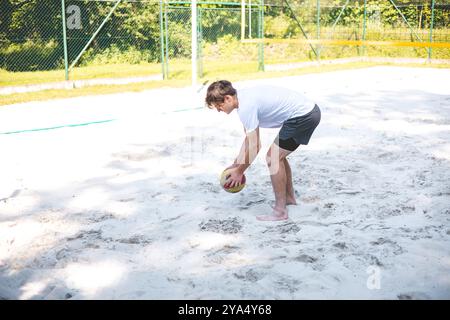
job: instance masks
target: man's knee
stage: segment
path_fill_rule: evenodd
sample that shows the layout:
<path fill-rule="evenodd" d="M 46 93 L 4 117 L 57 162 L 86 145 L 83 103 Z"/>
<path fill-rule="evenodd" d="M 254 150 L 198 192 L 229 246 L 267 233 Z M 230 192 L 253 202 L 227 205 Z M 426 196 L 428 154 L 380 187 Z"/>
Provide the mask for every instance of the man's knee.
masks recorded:
<path fill-rule="evenodd" d="M 270 153 L 270 150 L 266 155 L 266 163 L 269 169 L 271 175 L 278 173 L 278 171 L 280 167 L 280 162 L 284 161 L 282 160 L 284 159 L 280 159 L 278 154 L 275 155 Z"/>

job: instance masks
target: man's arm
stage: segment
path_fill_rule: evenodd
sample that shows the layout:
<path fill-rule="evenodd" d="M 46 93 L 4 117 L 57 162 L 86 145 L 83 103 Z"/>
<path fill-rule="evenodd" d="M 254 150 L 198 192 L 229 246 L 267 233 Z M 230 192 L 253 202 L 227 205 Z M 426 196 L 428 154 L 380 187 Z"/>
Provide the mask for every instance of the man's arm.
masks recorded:
<path fill-rule="evenodd" d="M 260 139 L 259 134 L 259 127 L 254 130 L 250 132 L 246 132 L 246 137 L 242 145 L 238 156 L 235 160 L 233 164 L 230 168 L 230 175 L 227 180 L 228 181 L 224 186 L 227 188 L 236 186 L 241 184 L 243 173 L 244 175 L 245 170 L 249 167 L 256 157 L 261 147 Z"/>
<path fill-rule="evenodd" d="M 250 132 L 246 132 L 246 136 L 241 147 L 238 157 L 234 160 L 233 167 L 236 166 L 238 172 L 243 174 L 248 167 L 249 167 L 256 157 L 261 147 L 260 137 L 259 132 L 259 126 L 256 129 Z"/>

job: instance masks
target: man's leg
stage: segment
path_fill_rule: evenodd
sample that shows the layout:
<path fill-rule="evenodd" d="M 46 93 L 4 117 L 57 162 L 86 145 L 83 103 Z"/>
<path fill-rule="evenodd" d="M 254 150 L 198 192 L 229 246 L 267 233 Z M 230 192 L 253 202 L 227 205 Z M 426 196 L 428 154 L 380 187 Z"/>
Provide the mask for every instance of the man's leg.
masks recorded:
<path fill-rule="evenodd" d="M 284 158 L 284 163 L 286 174 L 286 204 L 289 205 L 295 205 L 297 204 L 294 191 L 292 177 L 292 172 L 289 164 L 287 158 Z"/>
<path fill-rule="evenodd" d="M 291 151 L 285 150 L 279 147 L 275 144 L 272 144 L 267 154 L 266 158 L 267 164 L 269 168 L 270 175 L 275 196 L 275 206 L 271 215 L 265 215 L 257 216 L 258 220 L 270 221 L 285 220 L 288 218 L 288 214 L 286 206 L 287 186 L 287 176 L 286 172 L 285 159 L 287 155 L 291 153 Z"/>

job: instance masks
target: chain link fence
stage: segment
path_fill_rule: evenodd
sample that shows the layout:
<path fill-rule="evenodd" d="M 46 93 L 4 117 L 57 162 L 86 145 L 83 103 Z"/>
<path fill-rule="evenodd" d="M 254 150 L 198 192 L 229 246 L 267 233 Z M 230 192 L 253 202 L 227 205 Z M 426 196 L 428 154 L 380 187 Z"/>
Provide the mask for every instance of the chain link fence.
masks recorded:
<path fill-rule="evenodd" d="M 28 71 L 64 69 L 64 62 L 61 11 L 61 5 L 60 1 L 6 1 L 2 0 L 0 11 L 0 68 L 10 71 Z"/>
<path fill-rule="evenodd" d="M 142 64 L 160 62 L 160 46 L 159 3 L 154 1 L 98 1 L 66 0 L 66 21 L 67 47 L 69 67 L 83 68 L 89 66 L 122 65 L 124 69 L 122 76 L 127 76 L 126 70 L 131 69 L 134 75 L 147 74 L 152 70 L 145 70 Z M 129 68 L 125 66 L 136 66 L 136 68 Z M 77 70 L 73 69 L 75 75 Z M 108 73 L 112 71 L 105 69 Z"/>
<path fill-rule="evenodd" d="M 246 0 L 244 10 L 241 2 L 231 2 L 222 0 L 198 1 L 197 11 L 198 21 L 198 73 L 201 78 L 224 73 L 262 70 L 265 64 L 274 64 L 360 56 L 450 59 L 450 0 L 409 1 L 402 0 Z M 164 73 L 165 78 L 189 79 L 191 71 L 191 1 L 142 0 L 3 0 L 0 15 L 0 72 L 20 72 L 51 71 L 58 72 L 58 79 L 63 80 L 65 68 L 69 71 L 70 79 L 110 77 L 129 77 Z M 247 40 L 259 40 L 264 42 L 252 43 Z M 429 43 L 435 44 L 435 48 L 428 48 Z M 348 43 L 363 40 L 367 42 L 361 43 Z M 438 47 L 439 43 L 447 46 Z"/>
<path fill-rule="evenodd" d="M 240 65 L 258 62 L 257 53 L 252 46 L 243 46 L 241 42 L 241 3 L 217 2 L 199 2 L 197 8 L 197 26 L 198 50 L 197 54 L 198 76 L 203 77 L 224 69 L 224 64 L 228 67 L 232 64 Z M 172 2 L 163 4 L 164 36 L 165 68 L 168 78 L 182 76 L 186 78 L 191 78 L 191 59 L 192 55 L 191 38 L 191 4 L 187 2 Z"/>
<path fill-rule="evenodd" d="M 279 0 L 266 7 L 264 23 L 265 37 L 269 39 L 309 39 L 322 40 L 323 43 L 313 44 L 269 43 L 265 49 L 266 63 L 296 60 L 319 59 L 332 59 L 365 55 L 381 57 L 423 58 L 431 57 L 431 51 L 427 46 L 416 47 L 407 43 L 422 43 L 437 42 L 448 43 L 450 39 L 449 24 L 450 20 L 450 1 L 437 1 L 365 0 L 321 0 L 291 1 Z M 433 49 L 433 58 L 442 59 L 450 59 L 450 53 L 448 48 Z M 369 41 L 368 46 L 346 45 L 351 41 L 363 41 Z M 334 40 L 334 45 L 327 45 L 327 40 Z M 378 42 L 371 46 L 370 42 Z"/>
<path fill-rule="evenodd" d="M 121 77 L 138 76 L 161 73 L 161 49 L 160 0 L 30 0 L 26 1 L 14 0 L 2 0 L 2 7 L 0 13 L 0 68 L 8 72 L 29 71 L 40 71 L 59 70 L 59 80 L 64 80 L 64 70 L 68 69 L 71 79 L 85 79 L 105 77 Z"/>

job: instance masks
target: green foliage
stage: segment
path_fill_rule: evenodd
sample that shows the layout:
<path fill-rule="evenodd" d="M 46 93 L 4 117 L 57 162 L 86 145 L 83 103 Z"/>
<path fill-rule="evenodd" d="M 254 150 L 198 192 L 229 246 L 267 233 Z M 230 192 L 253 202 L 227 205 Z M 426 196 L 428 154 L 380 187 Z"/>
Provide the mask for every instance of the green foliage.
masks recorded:
<path fill-rule="evenodd" d="M 215 42 L 221 37 L 226 34 L 233 34 L 237 36 L 240 35 L 241 21 L 240 10 L 233 9 L 231 10 L 224 10 L 218 8 L 214 9 L 214 5 L 208 5 L 208 8 L 202 9 L 201 18 L 201 22 L 203 30 L 203 39 L 207 42 Z"/>
<path fill-rule="evenodd" d="M 1 10 L 2 10 L 2 20 L 6 22 L 4 25 L 2 22 L 0 32 L 6 33 L 9 40 L 23 40 L 33 38 L 41 40 L 46 39 L 56 39 L 61 33 L 61 1 L 23 0 L 2 0 Z M 7 10 L 3 11 L 4 6 Z"/>
<path fill-rule="evenodd" d="M 10 70 L 48 70 L 62 67 L 63 52 L 62 39 L 61 4 L 60 0 L 1 0 L 0 17 L 0 67 Z M 124 0 L 117 8 L 80 60 L 78 66 L 99 65 L 122 63 L 134 64 L 159 61 L 161 55 L 160 38 L 159 3 L 155 1 L 138 1 Z M 284 1 L 267 1 L 264 10 L 264 36 L 270 38 L 304 38 L 294 15 L 310 38 L 315 38 L 319 32 L 321 39 L 361 39 L 363 27 L 364 1 L 353 0 L 343 9 L 346 0 L 321 0 L 320 31 L 317 26 L 317 0 L 290 0 L 290 5 L 293 11 L 293 15 Z M 415 34 L 421 39 L 428 41 L 431 16 L 431 1 L 393 0 L 398 6 L 398 11 L 389 0 L 367 0 L 366 40 L 417 41 Z M 202 4 L 199 17 L 202 54 L 204 60 L 240 61 L 257 59 L 257 45 L 244 45 L 240 43 L 241 17 L 240 5 L 212 4 Z M 66 6 L 75 5 L 81 8 L 82 29 L 67 30 L 69 63 L 75 59 L 114 5 L 115 1 L 66 0 Z M 169 59 L 186 59 L 191 57 L 190 4 L 172 4 L 167 10 Z M 308 45 L 280 44 L 265 45 L 266 61 L 287 61 L 315 59 Z M 450 4 L 446 1 L 436 1 L 433 40 L 446 42 L 450 41 Z M 368 48 L 367 54 L 385 56 L 424 57 L 428 52 L 423 48 L 381 48 Z M 359 47 L 328 46 L 321 49 L 321 58 L 345 57 L 359 55 Z M 254 38 L 258 29 L 258 7 L 252 11 L 252 34 Z M 433 58 L 448 58 L 450 49 L 433 49 Z"/>
<path fill-rule="evenodd" d="M 43 42 L 40 41 L 36 42 L 30 40 L 22 44 L 12 44 L 0 50 L 1 64 L 1 68 L 11 71 L 25 71 L 48 70 L 58 67 L 61 67 L 62 62 L 58 50 L 58 46 L 55 41 Z"/>
<path fill-rule="evenodd" d="M 294 20 L 287 17 L 284 13 L 280 13 L 280 14 L 274 17 L 273 16 L 269 16 L 265 19 L 264 24 L 264 29 L 266 37 L 273 38 L 285 38 L 289 36 L 294 33 L 297 28 Z"/>
<path fill-rule="evenodd" d="M 115 64 L 139 64 L 143 62 L 151 62 L 157 60 L 152 55 L 154 51 L 144 51 L 139 49 L 135 47 L 121 48 L 117 45 L 112 45 L 105 49 L 100 51 L 93 48 L 86 51 L 82 58 L 79 66 L 98 65 Z"/>
<path fill-rule="evenodd" d="M 240 41 L 232 35 L 228 34 L 218 39 L 216 43 L 206 43 L 203 50 L 203 56 L 205 60 L 214 61 L 224 61 L 228 62 L 233 61 L 242 61 L 244 56 L 246 61 L 257 60 L 257 50 L 256 46 L 250 46 L 242 45 Z"/>
<path fill-rule="evenodd" d="M 175 58 L 190 57 L 191 53 L 191 33 L 186 31 L 186 26 L 180 23 L 171 23 L 169 27 L 169 56 Z"/>

